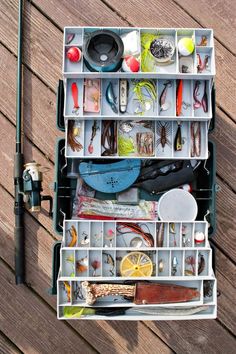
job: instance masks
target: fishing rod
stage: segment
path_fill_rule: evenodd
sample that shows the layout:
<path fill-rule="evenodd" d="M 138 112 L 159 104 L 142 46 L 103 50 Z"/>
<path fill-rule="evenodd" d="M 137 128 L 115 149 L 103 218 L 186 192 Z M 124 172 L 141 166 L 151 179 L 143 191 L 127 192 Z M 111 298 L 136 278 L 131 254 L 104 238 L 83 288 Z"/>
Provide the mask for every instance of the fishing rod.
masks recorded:
<path fill-rule="evenodd" d="M 14 229 L 15 241 L 15 279 L 16 285 L 25 283 L 25 246 L 24 213 L 26 208 L 33 212 L 38 212 L 41 208 L 41 202 L 46 199 L 50 204 L 49 211 L 49 215 L 52 216 L 52 198 L 49 194 L 45 196 L 41 195 L 42 189 L 42 171 L 40 171 L 40 165 L 33 161 L 24 165 L 24 157 L 22 147 L 22 135 L 21 131 L 22 127 L 22 43 L 23 21 L 23 0 L 19 0 L 18 19 L 18 52 L 17 71 L 16 118 L 16 147 L 14 159 L 14 174 L 15 196 L 14 210 L 15 218 L 15 225 Z"/>

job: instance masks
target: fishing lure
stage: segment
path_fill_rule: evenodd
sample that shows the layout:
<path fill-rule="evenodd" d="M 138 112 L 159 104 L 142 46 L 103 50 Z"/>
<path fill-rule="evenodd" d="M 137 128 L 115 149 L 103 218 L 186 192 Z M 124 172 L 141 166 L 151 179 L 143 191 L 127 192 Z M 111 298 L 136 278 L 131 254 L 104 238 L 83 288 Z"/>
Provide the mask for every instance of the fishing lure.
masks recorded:
<path fill-rule="evenodd" d="M 113 87 L 112 82 L 110 82 L 107 87 L 106 92 L 106 100 L 107 102 L 110 106 L 114 113 L 118 114 L 117 103 L 117 97 L 115 96 Z"/>
<path fill-rule="evenodd" d="M 71 91 L 74 105 L 73 108 L 72 113 L 78 115 L 79 113 L 79 109 L 80 107 L 78 101 L 78 97 L 79 93 L 77 83 L 75 82 L 74 81 L 71 85 Z"/>
<path fill-rule="evenodd" d="M 185 259 L 185 263 L 191 267 L 191 270 L 187 269 L 185 269 L 185 275 L 187 276 L 191 276 L 195 275 L 195 264 L 196 262 L 194 257 L 193 256 L 189 256 Z"/>
<path fill-rule="evenodd" d="M 160 223 L 159 226 L 157 233 L 157 247 L 163 247 L 164 239 L 164 223 Z"/>
<path fill-rule="evenodd" d="M 70 229 L 69 231 L 68 229 L 69 235 L 70 233 L 71 240 L 69 244 L 68 243 L 68 247 L 74 247 L 76 245 L 77 239 L 77 232 L 73 224 Z"/>
<path fill-rule="evenodd" d="M 73 152 L 75 151 L 79 152 L 83 149 L 83 145 L 78 141 L 78 138 L 80 135 L 80 123 L 78 123 L 79 126 L 75 126 L 76 123 L 75 120 L 69 120 L 68 123 L 68 134 L 67 136 L 68 144 L 71 148 Z"/>
<path fill-rule="evenodd" d="M 67 281 L 65 281 L 63 282 L 64 286 L 67 296 L 67 301 L 70 302 L 71 300 L 71 286 L 69 282 Z"/>
<path fill-rule="evenodd" d="M 86 257 L 82 258 L 81 259 L 76 261 L 76 269 L 78 273 L 83 273 L 87 271 L 88 267 L 88 258 Z"/>
<path fill-rule="evenodd" d="M 94 277 L 96 276 L 96 272 L 101 266 L 101 262 L 97 260 L 95 260 L 91 262 L 91 266 L 93 269 L 93 271 L 92 276 Z"/>
<path fill-rule="evenodd" d="M 201 73 L 208 68 L 209 62 L 209 55 L 205 55 L 203 62 L 199 53 L 197 53 L 197 72 L 200 73 Z"/>
<path fill-rule="evenodd" d="M 104 149 L 104 151 L 102 154 L 102 156 L 111 156 L 117 153 L 117 121 L 111 120 L 106 120 L 102 121 L 102 127 L 101 144 Z"/>
<path fill-rule="evenodd" d="M 81 50 L 77 47 L 70 47 L 67 52 L 66 55 L 67 58 L 72 62 L 79 62 L 81 58 Z"/>
<path fill-rule="evenodd" d="M 160 259 L 158 263 L 158 272 L 161 273 L 164 271 L 164 263 L 163 259 Z"/>
<path fill-rule="evenodd" d="M 149 232 L 144 232 L 143 230 L 138 224 L 132 223 L 119 222 L 118 224 L 117 222 L 117 227 L 116 229 L 119 234 L 126 234 L 130 233 L 140 235 L 145 242 L 148 247 L 154 247 L 154 239 L 151 233 Z M 126 229 L 131 230 L 129 231 L 125 231 Z"/>
<path fill-rule="evenodd" d="M 208 111 L 208 104 L 207 89 L 207 82 L 205 79 L 204 86 L 204 92 L 201 102 L 202 107 L 204 112 L 207 113 Z"/>
<path fill-rule="evenodd" d="M 194 105 L 194 109 L 197 109 L 201 107 L 201 102 L 198 98 L 199 94 L 200 81 L 198 79 L 195 83 L 193 94 L 194 102 L 195 100 Z"/>
<path fill-rule="evenodd" d="M 170 143 L 169 137 L 171 130 L 171 126 L 169 122 L 162 123 L 163 122 L 159 122 L 161 121 L 157 122 L 157 126 L 159 138 L 156 140 L 156 144 L 158 147 L 161 143 L 162 149 L 163 153 L 166 145 L 171 146 L 171 141 Z"/>
<path fill-rule="evenodd" d="M 178 260 L 176 256 L 174 256 L 172 260 L 172 268 L 171 275 L 174 276 L 175 276 L 178 270 L 177 268 L 178 266 Z"/>
<path fill-rule="evenodd" d="M 115 262 L 113 258 L 110 254 L 109 254 L 105 252 L 103 252 L 103 254 L 106 258 L 105 263 L 110 265 L 110 267 L 109 271 L 111 275 L 111 276 L 115 276 L 114 275 Z"/>
<path fill-rule="evenodd" d="M 174 142 L 174 150 L 177 151 L 181 151 L 182 149 L 183 144 L 182 139 L 181 127 L 181 123 L 179 122 L 178 121 L 178 126 L 175 137 Z"/>
<path fill-rule="evenodd" d="M 168 110 L 170 107 L 170 102 L 166 102 L 167 92 L 168 92 L 168 88 L 170 88 L 172 87 L 172 83 L 170 80 L 166 82 L 162 85 L 164 85 L 164 89 L 162 91 L 159 99 L 160 111 L 160 112 Z"/>
<path fill-rule="evenodd" d="M 135 113 L 143 115 L 145 111 L 151 110 L 150 109 L 157 97 L 156 88 L 155 83 L 151 80 L 140 80 L 138 81 L 134 80 L 133 82 L 134 86 L 133 91 L 134 92 L 139 103 L 141 107 L 141 111 L 137 110 L 136 109 Z M 145 89 L 149 97 L 148 99 L 143 92 L 144 88 Z"/>
<path fill-rule="evenodd" d="M 183 81 L 184 80 L 180 79 L 177 87 L 176 100 L 176 115 L 179 116 L 181 115 L 182 111 L 183 95 Z"/>
<path fill-rule="evenodd" d="M 131 137 L 127 137 L 127 138 L 121 135 L 119 135 L 118 138 L 118 150 L 119 156 L 127 156 L 135 152 L 135 148 L 133 139 Z"/>
<path fill-rule="evenodd" d="M 198 275 L 199 275 L 204 271 L 205 267 L 205 260 L 204 256 L 200 253 L 199 253 L 198 268 Z"/>
<path fill-rule="evenodd" d="M 66 43 L 67 45 L 71 43 L 73 40 L 75 36 L 75 33 L 69 33 L 68 35 L 67 33 L 66 39 Z"/>
<path fill-rule="evenodd" d="M 196 45 L 199 46 L 207 46 L 208 42 L 208 40 L 206 36 L 204 35 L 201 36 L 201 41 Z"/>
<path fill-rule="evenodd" d="M 200 122 L 191 122 L 191 157 L 195 157 L 193 156 L 199 157 L 201 154 L 201 129 Z"/>
<path fill-rule="evenodd" d="M 90 142 L 88 146 L 88 152 L 91 154 L 93 154 L 94 150 L 93 143 L 93 141 L 96 135 L 97 131 L 98 129 L 99 131 L 99 128 L 97 124 L 97 120 L 94 120 L 93 127 L 92 125 L 92 130 Z"/>

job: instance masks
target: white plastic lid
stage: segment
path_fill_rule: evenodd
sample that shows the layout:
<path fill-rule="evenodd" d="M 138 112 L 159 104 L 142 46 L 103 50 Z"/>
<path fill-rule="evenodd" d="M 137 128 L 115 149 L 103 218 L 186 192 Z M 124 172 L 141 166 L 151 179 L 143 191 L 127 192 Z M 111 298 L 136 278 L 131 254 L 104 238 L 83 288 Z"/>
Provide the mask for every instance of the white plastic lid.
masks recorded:
<path fill-rule="evenodd" d="M 185 222 L 189 221 L 193 221 L 197 218 L 198 208 L 197 203 L 194 197 L 188 192 L 184 190 L 180 189 L 173 189 L 163 194 L 159 200 L 158 205 L 158 217 L 163 221 L 173 221 L 178 222 L 185 221 Z"/>

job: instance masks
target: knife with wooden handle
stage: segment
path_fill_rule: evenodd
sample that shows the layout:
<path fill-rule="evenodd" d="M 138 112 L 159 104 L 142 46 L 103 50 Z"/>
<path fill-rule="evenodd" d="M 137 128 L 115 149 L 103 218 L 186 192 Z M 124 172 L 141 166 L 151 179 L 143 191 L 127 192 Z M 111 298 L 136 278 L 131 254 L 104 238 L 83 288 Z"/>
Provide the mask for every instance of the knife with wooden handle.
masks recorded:
<path fill-rule="evenodd" d="M 119 284 L 115 284 L 111 283 L 109 284 L 93 283 L 86 282 L 82 282 L 82 286 L 85 291 L 86 296 L 85 300 L 88 305 L 93 305 L 98 298 L 108 296 L 124 296 L 130 298 L 132 302 L 138 305 L 153 304 L 163 304 L 174 303 L 187 302 L 200 297 L 199 291 L 195 288 L 186 287 L 173 284 L 144 283 L 139 282 L 134 285 Z"/>

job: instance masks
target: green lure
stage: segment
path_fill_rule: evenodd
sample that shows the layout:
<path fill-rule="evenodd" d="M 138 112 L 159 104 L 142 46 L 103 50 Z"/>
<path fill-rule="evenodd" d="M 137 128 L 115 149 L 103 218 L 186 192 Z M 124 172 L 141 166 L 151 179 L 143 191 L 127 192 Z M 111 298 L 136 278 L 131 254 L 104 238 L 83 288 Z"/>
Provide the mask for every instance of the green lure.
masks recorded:
<path fill-rule="evenodd" d="M 75 306 L 65 306 L 63 309 L 63 311 L 64 317 L 69 318 L 80 318 L 84 316 L 90 315 L 94 315 L 95 314 L 95 310 L 90 308 L 86 308 Z"/>
<path fill-rule="evenodd" d="M 150 46 L 153 40 L 157 38 L 158 38 L 158 36 L 154 34 L 150 33 L 142 33 L 141 36 L 141 45 L 142 49 L 141 54 L 141 68 L 142 72 L 153 72 L 155 68 L 155 61 L 150 51 Z"/>
<path fill-rule="evenodd" d="M 155 83 L 151 80 L 141 80 L 139 81 L 134 81 L 134 85 L 133 92 L 134 92 L 136 96 L 138 101 L 139 101 L 142 108 L 142 112 L 140 113 L 139 111 L 139 114 L 144 114 L 146 107 L 147 102 L 149 102 L 151 106 L 156 99 L 157 98 L 156 87 Z M 147 98 L 144 94 L 143 90 L 144 88 L 147 92 L 150 98 Z"/>
<path fill-rule="evenodd" d="M 130 155 L 130 154 L 135 152 L 134 145 L 134 144 L 131 138 L 127 138 L 123 136 L 119 135 L 121 136 L 118 136 L 118 146 L 119 156 L 126 156 Z"/>

